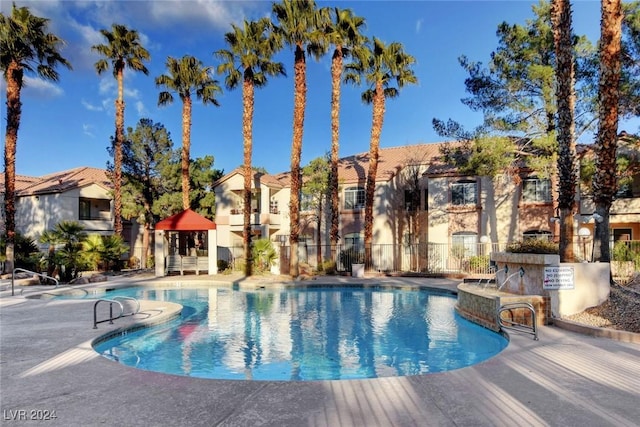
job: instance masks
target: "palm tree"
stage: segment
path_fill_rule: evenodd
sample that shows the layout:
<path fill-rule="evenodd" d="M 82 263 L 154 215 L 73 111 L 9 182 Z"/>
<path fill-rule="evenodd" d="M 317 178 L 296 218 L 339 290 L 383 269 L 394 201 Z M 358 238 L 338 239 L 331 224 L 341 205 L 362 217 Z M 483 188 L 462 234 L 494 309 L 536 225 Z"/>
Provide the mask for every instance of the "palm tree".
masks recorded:
<path fill-rule="evenodd" d="M 228 89 L 235 89 L 242 83 L 243 111 L 242 128 L 243 132 L 244 176 L 244 211 L 243 242 L 245 258 L 245 272 L 248 277 L 252 274 L 252 254 L 250 241 L 251 231 L 250 211 L 251 207 L 251 182 L 253 177 L 252 158 L 254 98 L 255 88 L 264 87 L 268 81 L 268 76 L 286 75 L 284 65 L 280 62 L 271 61 L 272 56 L 279 50 L 280 46 L 272 32 L 272 23 L 267 17 L 256 21 L 249 22 L 245 20 L 242 27 L 232 24 L 233 31 L 226 34 L 225 39 L 229 49 L 216 51 L 215 55 L 223 61 L 218 67 L 218 72 L 226 75 L 225 83 Z"/>
<path fill-rule="evenodd" d="M 558 158 L 559 186 L 558 208 L 560 215 L 560 229 L 559 252 L 561 262 L 574 262 L 573 237 L 573 220 L 576 209 L 575 196 L 575 190 L 577 179 L 575 160 L 576 156 L 576 150 L 574 137 L 575 127 L 574 117 L 575 95 L 573 87 L 575 73 L 574 59 L 572 47 L 572 24 L 570 0 L 553 0 L 551 6 L 551 17 L 556 57 L 556 92 L 558 123 L 558 138 L 559 154 Z"/>
<path fill-rule="evenodd" d="M 349 71 L 345 77 L 345 81 L 358 84 L 363 76 L 369 88 L 362 95 L 362 102 L 372 105 L 372 124 L 370 141 L 369 166 L 366 183 L 365 206 L 365 263 L 370 264 L 373 222 L 373 207 L 379 152 L 379 147 L 385 111 L 385 98 L 396 98 L 399 94 L 399 90 L 408 84 L 417 84 L 418 80 L 411 67 L 416 61 L 414 57 L 404 52 L 402 45 L 396 42 L 391 43 L 387 46 L 380 40 L 374 37 L 372 45 L 368 43 L 354 52 L 354 62 L 346 67 Z M 391 86 L 395 80 L 397 87 Z"/>
<path fill-rule="evenodd" d="M 64 44 L 63 40 L 52 33 L 47 32 L 48 19 L 32 15 L 27 7 L 17 7 L 14 3 L 10 17 L 0 13 L 0 65 L 6 84 L 6 103 L 7 109 L 4 157 L 5 169 L 5 192 L 4 196 L 5 214 L 5 228 L 7 237 L 6 252 L 6 271 L 12 271 L 14 262 L 15 226 L 15 166 L 18 132 L 21 119 L 21 90 L 23 86 L 24 73 L 34 73 L 45 80 L 58 81 L 59 77 L 56 67 L 61 65 L 71 69 L 70 63 L 60 54 L 59 50 Z"/>
<path fill-rule="evenodd" d="M 179 60 L 169 56 L 166 63 L 169 74 L 164 74 L 156 78 L 155 82 L 157 87 L 165 87 L 169 90 L 177 93 L 183 102 L 182 115 L 182 152 L 181 157 L 182 193 L 183 209 L 190 209 L 189 188 L 190 137 L 192 110 L 192 95 L 195 94 L 196 98 L 205 104 L 212 104 L 219 107 L 219 103 L 215 97 L 217 93 L 222 92 L 217 80 L 211 78 L 212 68 L 203 66 L 202 62 L 192 56 L 186 55 Z M 157 105 L 162 106 L 173 102 L 173 95 L 168 91 L 160 91 Z"/>
<path fill-rule="evenodd" d="M 362 45 L 366 39 L 360 32 L 365 26 L 365 19 L 354 15 L 350 9 L 342 9 L 336 8 L 324 8 L 322 13 L 330 13 L 333 21 L 326 25 L 324 36 L 327 42 L 335 47 L 332 57 L 331 72 L 332 83 L 331 106 L 331 134 L 332 138 L 331 149 L 331 170 L 329 187 L 331 206 L 331 219 L 330 238 L 332 246 L 338 245 L 339 217 L 338 176 L 339 144 L 339 137 L 341 82 L 343 71 L 343 59 L 350 56 L 353 48 Z"/>
<path fill-rule="evenodd" d="M 111 32 L 105 29 L 99 30 L 106 39 L 108 44 L 93 45 L 92 50 L 104 57 L 96 62 L 94 66 L 99 75 L 108 70 L 110 60 L 114 78 L 117 80 L 118 94 L 115 103 L 116 116 L 115 121 L 114 156 L 114 171 L 113 175 L 114 191 L 114 232 L 118 235 L 122 235 L 122 197 L 121 193 L 122 177 L 122 146 L 124 135 L 124 111 L 125 107 L 124 98 L 124 71 L 125 67 L 135 71 L 139 71 L 147 75 L 148 71 L 143 62 L 150 59 L 150 54 L 140 43 L 140 39 L 137 31 L 128 29 L 125 25 L 113 24 Z"/>
<path fill-rule="evenodd" d="M 616 167 L 617 135 L 619 108 L 619 90 L 621 70 L 621 54 L 622 13 L 620 0 L 601 0 L 601 23 L 599 89 L 599 122 L 596 140 L 596 172 L 593 184 L 595 211 L 602 219 L 601 223 L 596 220 L 594 236 L 594 250 L 593 257 L 601 262 L 610 262 L 609 234 L 609 213 L 612 202 L 617 190 Z"/>
<path fill-rule="evenodd" d="M 55 241 L 63 246 L 58 252 L 58 260 L 63 268 L 60 272 L 61 277 L 65 282 L 77 277 L 80 268 L 82 264 L 82 251 L 83 243 L 88 236 L 84 228 L 79 222 L 66 220 L 56 224 L 54 228 L 48 232 L 50 241 Z"/>
<path fill-rule="evenodd" d="M 324 28 L 321 21 L 323 14 L 318 13 L 314 0 L 284 0 L 280 3 L 274 3 L 272 9 L 277 21 L 276 34 L 294 49 L 294 96 L 293 129 L 291 163 L 290 232 L 290 275 L 295 278 L 298 274 L 298 241 L 300 225 L 300 203 L 301 175 L 300 162 L 302 147 L 307 88 L 306 81 L 306 65 L 305 50 L 318 59 L 324 52 L 320 28 Z"/>

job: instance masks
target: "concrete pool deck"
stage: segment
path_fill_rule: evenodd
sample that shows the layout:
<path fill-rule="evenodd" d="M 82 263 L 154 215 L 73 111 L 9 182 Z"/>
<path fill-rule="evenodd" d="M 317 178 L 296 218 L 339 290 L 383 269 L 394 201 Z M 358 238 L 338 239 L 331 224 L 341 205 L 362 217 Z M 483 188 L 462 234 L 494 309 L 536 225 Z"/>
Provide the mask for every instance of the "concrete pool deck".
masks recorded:
<path fill-rule="evenodd" d="M 0 297 L 0 418 L 2 425 L 36 424 L 68 426 L 118 425 L 135 426 L 203 425 L 244 426 L 270 425 L 275 426 L 501 426 L 636 426 L 640 424 L 640 345 L 574 333 L 552 326 L 541 327 L 539 342 L 524 334 L 510 333 L 510 344 L 503 352 L 481 364 L 449 372 L 409 377 L 397 377 L 363 380 L 303 382 L 258 382 L 197 379 L 137 370 L 100 357 L 89 347 L 92 340 L 106 333 L 140 321 L 151 321 L 170 314 L 173 308 L 165 304 L 143 304 L 140 316 L 116 320 L 113 325 L 103 323 L 93 330 L 93 300 L 30 299 L 6 289 L 5 282 Z M 372 278 L 321 277 L 312 284 L 377 283 L 401 286 L 425 286 L 454 290 L 459 281 L 446 279 L 378 277 Z M 193 282 L 208 281 L 226 282 L 243 280 L 227 276 L 174 276 L 165 278 L 110 278 L 107 284 L 181 283 L 184 287 Z M 39 420 L 54 412 L 56 419 Z M 106 286 L 104 281 L 87 287 Z"/>

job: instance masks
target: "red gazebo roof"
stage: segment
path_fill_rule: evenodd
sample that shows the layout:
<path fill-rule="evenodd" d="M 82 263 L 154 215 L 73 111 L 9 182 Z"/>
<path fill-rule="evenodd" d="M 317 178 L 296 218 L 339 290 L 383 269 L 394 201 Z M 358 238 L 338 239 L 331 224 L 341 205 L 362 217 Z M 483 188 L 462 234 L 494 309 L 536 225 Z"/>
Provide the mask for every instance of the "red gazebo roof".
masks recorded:
<path fill-rule="evenodd" d="M 194 231 L 211 230 L 216 229 L 216 224 L 208 219 L 190 209 L 186 209 L 186 210 L 167 218 L 159 222 L 155 225 L 155 230 L 186 231 Z"/>

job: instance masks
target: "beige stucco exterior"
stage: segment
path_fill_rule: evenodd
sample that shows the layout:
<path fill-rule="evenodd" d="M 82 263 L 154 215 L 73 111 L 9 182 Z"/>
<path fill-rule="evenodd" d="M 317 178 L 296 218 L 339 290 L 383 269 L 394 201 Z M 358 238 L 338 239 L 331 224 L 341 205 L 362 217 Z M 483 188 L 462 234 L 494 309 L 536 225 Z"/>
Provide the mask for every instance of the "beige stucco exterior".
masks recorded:
<path fill-rule="evenodd" d="M 109 190 L 96 184 L 90 184 L 83 187 L 71 189 L 61 193 L 56 193 L 33 195 L 18 198 L 16 205 L 16 230 L 25 235 L 36 238 L 41 235 L 44 231 L 52 229 L 60 222 L 73 220 L 81 224 L 87 233 L 94 234 L 108 234 L 113 232 L 112 202 Z M 80 199 L 86 199 L 91 207 L 90 219 L 81 219 L 79 209 Z"/>
<path fill-rule="evenodd" d="M 494 177 L 465 176 L 440 161 L 439 144 L 419 144 L 415 145 L 381 149 L 373 212 L 373 245 L 399 245 L 411 243 L 442 245 L 453 245 L 463 236 L 465 244 L 479 245 L 470 255 L 484 253 L 504 247 L 505 243 L 520 240 L 526 235 L 543 234 L 554 236 L 558 235 L 557 211 L 554 201 L 558 199 L 554 182 L 547 182 L 549 194 L 543 198 L 532 200 L 523 197 L 523 180 L 545 181 L 524 169 L 517 177 L 505 174 Z M 260 235 L 278 243 L 280 235 L 288 243 L 289 225 L 288 215 L 289 185 L 287 174 L 274 176 L 265 175 L 253 180 L 254 188 L 260 197 L 259 211 L 251 218 L 255 229 L 260 229 Z M 364 219 L 364 208 L 348 209 L 345 205 L 345 191 L 359 187 L 364 191 L 368 161 L 368 152 L 340 159 L 339 170 L 339 225 L 340 245 L 358 239 L 363 243 Z M 219 228 L 219 245 L 241 245 L 242 233 L 241 199 L 243 184 L 242 172 L 238 169 L 222 179 L 214 186 L 216 194 L 216 222 Z M 640 240 L 640 196 L 616 200 L 611 211 L 612 230 L 628 233 L 631 240 Z M 581 209 L 574 219 L 574 235 L 578 236 L 578 230 L 585 227 L 593 230 L 592 208 L 589 199 L 580 200 L 580 193 L 577 187 L 576 199 Z M 474 183 L 477 198 L 474 203 L 452 204 L 452 186 L 461 182 Z M 303 211 L 300 236 L 316 243 L 316 221 L 306 221 Z M 321 230 L 321 245 L 329 245 L 329 216 L 325 208 Z M 406 191 L 413 188 L 419 192 L 419 204 L 413 209 L 407 209 Z M 277 201 L 279 215 L 274 217 L 266 208 L 271 200 Z M 589 256 L 578 251 L 579 256 Z M 239 209 L 235 215 L 231 209 Z M 377 265 L 383 271 L 385 266 Z"/>
<path fill-rule="evenodd" d="M 276 177 L 261 178 L 257 173 L 252 181 L 252 205 L 251 222 L 254 235 L 274 239 L 277 234 L 289 235 L 289 224 L 288 220 L 289 204 L 289 190 L 279 183 Z M 215 220 L 218 232 L 218 245 L 229 247 L 242 245 L 243 218 L 243 200 L 244 176 L 237 170 L 220 179 L 214 187 L 216 202 L 216 211 Z"/>

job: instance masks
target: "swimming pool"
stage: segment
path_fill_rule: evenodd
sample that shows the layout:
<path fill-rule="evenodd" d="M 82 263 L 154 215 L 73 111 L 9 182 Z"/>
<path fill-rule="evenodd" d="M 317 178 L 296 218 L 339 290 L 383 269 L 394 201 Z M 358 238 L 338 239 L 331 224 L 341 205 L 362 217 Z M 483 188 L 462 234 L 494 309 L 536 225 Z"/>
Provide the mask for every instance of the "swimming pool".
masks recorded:
<path fill-rule="evenodd" d="M 299 381 L 348 379 L 416 375 L 453 370 L 481 362 L 497 354 L 507 346 L 507 339 L 458 316 L 454 309 L 456 299 L 454 295 L 427 290 L 402 290 L 354 287 L 342 288 L 305 288 L 247 291 L 221 287 L 188 289 L 162 289 L 134 288 L 114 291 L 111 295 L 127 295 L 145 299 L 173 301 L 184 306 L 181 318 L 170 323 L 123 334 L 98 343 L 94 347 L 102 356 L 140 369 L 201 378 Z"/>

